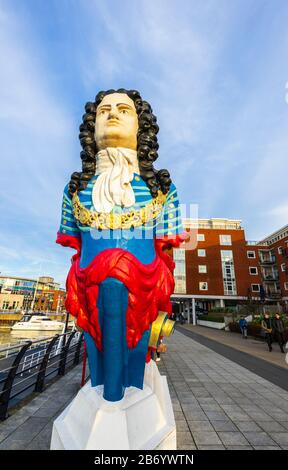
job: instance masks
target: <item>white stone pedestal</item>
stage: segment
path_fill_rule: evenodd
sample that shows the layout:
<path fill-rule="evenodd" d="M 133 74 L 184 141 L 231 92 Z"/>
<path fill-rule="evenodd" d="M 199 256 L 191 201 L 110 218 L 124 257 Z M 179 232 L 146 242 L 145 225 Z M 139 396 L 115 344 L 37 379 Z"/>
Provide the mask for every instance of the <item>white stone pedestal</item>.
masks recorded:
<path fill-rule="evenodd" d="M 51 450 L 150 450 L 154 449 L 161 450 L 176 450 L 176 429 L 172 405 L 168 388 L 166 377 L 161 376 L 154 361 L 150 361 L 145 370 L 144 385 L 143 391 L 133 387 L 127 388 L 123 400 L 116 402 L 108 402 L 102 397 L 103 387 L 99 386 L 92 388 L 90 381 L 80 390 L 75 398 L 54 422 L 51 441 Z"/>

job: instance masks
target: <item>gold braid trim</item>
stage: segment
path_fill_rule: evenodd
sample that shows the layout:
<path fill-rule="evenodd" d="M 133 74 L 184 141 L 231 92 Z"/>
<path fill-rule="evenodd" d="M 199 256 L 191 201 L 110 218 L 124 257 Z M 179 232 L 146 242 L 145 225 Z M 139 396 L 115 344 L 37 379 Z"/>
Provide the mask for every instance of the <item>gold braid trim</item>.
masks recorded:
<path fill-rule="evenodd" d="M 156 218 L 161 213 L 166 197 L 161 191 L 158 191 L 158 196 L 144 207 L 139 209 L 128 212 L 120 213 L 101 213 L 89 210 L 81 204 L 77 192 L 73 193 L 72 200 L 73 212 L 75 219 L 83 225 L 91 226 L 91 227 L 99 229 L 129 229 L 132 227 L 138 227 Z"/>

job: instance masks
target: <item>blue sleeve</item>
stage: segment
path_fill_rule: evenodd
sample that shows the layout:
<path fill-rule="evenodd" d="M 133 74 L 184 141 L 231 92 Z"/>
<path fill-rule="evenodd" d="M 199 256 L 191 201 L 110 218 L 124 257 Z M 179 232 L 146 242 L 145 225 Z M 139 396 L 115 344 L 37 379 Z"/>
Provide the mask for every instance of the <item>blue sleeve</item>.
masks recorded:
<path fill-rule="evenodd" d="M 64 235 L 80 236 L 80 232 L 79 228 L 76 223 L 73 213 L 71 197 L 68 191 L 68 185 L 67 185 L 64 190 L 63 194 L 62 207 L 61 221 L 59 231 L 59 233 L 66 234 Z"/>
<path fill-rule="evenodd" d="M 183 233 L 183 229 L 181 217 L 181 212 L 176 188 L 174 184 L 172 183 L 164 205 L 161 223 L 157 225 L 156 230 L 156 236 L 159 237 L 167 236 L 176 235 Z"/>

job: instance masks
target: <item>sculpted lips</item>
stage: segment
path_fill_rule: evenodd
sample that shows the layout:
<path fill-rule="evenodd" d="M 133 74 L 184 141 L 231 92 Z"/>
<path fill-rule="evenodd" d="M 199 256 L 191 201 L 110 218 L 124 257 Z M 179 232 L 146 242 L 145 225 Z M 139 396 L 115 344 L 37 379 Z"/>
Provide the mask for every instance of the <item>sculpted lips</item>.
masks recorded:
<path fill-rule="evenodd" d="M 111 119 L 107 121 L 107 125 L 112 124 L 116 125 L 114 124 L 120 124 L 119 120 L 115 119 Z"/>

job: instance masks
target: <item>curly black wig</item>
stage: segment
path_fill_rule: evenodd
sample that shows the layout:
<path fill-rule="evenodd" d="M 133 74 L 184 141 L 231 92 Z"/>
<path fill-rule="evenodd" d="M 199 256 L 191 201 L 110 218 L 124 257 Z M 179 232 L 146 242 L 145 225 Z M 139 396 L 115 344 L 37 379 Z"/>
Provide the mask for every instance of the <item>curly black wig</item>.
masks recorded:
<path fill-rule="evenodd" d="M 95 102 L 87 102 L 85 106 L 85 113 L 82 118 L 83 121 L 79 128 L 80 132 L 79 137 L 82 148 L 80 155 L 82 162 L 82 172 L 74 172 L 69 183 L 69 192 L 72 196 L 76 191 L 80 191 L 86 188 L 88 181 L 95 175 L 96 165 L 96 155 L 98 151 L 94 135 L 95 128 L 96 112 L 98 106 L 106 95 L 114 93 L 122 93 L 126 94 L 133 100 L 138 117 L 139 126 L 137 136 L 137 154 L 139 163 L 140 175 L 146 183 L 154 199 L 157 195 L 160 189 L 165 195 L 169 190 L 171 183 L 170 175 L 167 169 L 156 170 L 152 164 L 158 157 L 157 151 L 159 147 L 157 139 L 157 134 L 159 130 L 156 118 L 149 103 L 143 100 L 139 92 L 135 90 L 129 90 L 121 89 L 115 90 L 111 89 L 107 91 L 101 91 L 96 95 Z"/>

